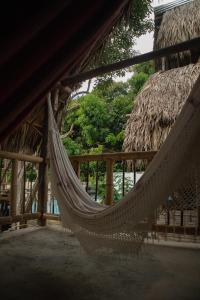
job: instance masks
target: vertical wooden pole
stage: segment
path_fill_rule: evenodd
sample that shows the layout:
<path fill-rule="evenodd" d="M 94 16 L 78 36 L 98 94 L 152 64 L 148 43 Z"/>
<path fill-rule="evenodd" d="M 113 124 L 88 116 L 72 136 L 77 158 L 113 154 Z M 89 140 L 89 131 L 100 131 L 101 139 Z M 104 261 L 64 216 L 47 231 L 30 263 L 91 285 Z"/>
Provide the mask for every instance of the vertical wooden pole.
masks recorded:
<path fill-rule="evenodd" d="M 97 201 L 98 195 L 98 187 L 99 173 L 99 163 L 100 162 L 96 161 L 96 177 L 95 192 L 95 201 Z"/>
<path fill-rule="evenodd" d="M 78 161 L 73 161 L 72 165 L 76 174 L 79 179 L 80 177 L 80 162 Z"/>
<path fill-rule="evenodd" d="M 25 209 L 26 195 L 26 163 L 24 160 L 23 165 L 24 170 L 23 177 L 23 198 L 22 202 L 21 213 L 23 214 L 25 213 Z"/>
<path fill-rule="evenodd" d="M 10 208 L 10 213 L 11 217 L 15 217 L 16 215 L 17 198 L 17 186 L 18 170 L 18 161 L 16 160 L 12 160 L 12 169 L 11 186 L 11 191 Z"/>
<path fill-rule="evenodd" d="M 114 161 L 111 159 L 110 159 L 106 161 L 106 193 L 105 204 L 108 205 L 112 205 L 113 197 L 113 169 Z"/>
<path fill-rule="evenodd" d="M 47 202 L 48 198 L 48 164 L 47 160 L 48 152 L 48 103 L 46 103 L 45 108 L 44 114 L 43 129 L 43 138 L 41 146 L 41 153 L 40 153 L 43 158 L 43 162 L 39 164 L 39 176 L 38 174 L 39 179 L 38 200 L 38 211 L 40 212 L 39 225 L 41 226 L 45 226 L 46 224 L 46 219 L 44 218 L 44 214 L 46 211 Z"/>
<path fill-rule="evenodd" d="M 198 205 L 197 210 L 197 234 L 200 235 L 200 205 Z"/>
<path fill-rule="evenodd" d="M 136 183 L 136 161 L 133 161 L 133 180 L 135 186 Z"/>
<path fill-rule="evenodd" d="M 182 209 L 180 212 L 180 226 L 182 227 L 184 224 L 183 223 L 184 211 Z"/>
<path fill-rule="evenodd" d="M 86 176 L 86 192 L 88 192 L 89 184 L 89 160 L 87 163 Z"/>
<path fill-rule="evenodd" d="M 126 195 L 125 194 L 125 162 L 123 159 L 122 164 L 122 196 Z"/>

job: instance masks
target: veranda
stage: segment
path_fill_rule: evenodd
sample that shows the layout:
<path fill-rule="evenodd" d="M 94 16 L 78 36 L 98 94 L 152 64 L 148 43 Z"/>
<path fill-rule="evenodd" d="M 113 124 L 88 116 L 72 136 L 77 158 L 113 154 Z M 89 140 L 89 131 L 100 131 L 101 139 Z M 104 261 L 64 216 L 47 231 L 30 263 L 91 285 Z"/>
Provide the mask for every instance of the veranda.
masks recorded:
<path fill-rule="evenodd" d="M 32 156 L 10 152 L 4 152 L 0 151 L 1 163 L 1 176 L 0 185 L 1 189 L 0 210 L 1 214 L 0 223 L 2 230 L 9 229 L 15 229 L 28 226 L 29 220 L 37 220 L 38 224 L 44 226 L 48 220 L 60 220 L 57 204 L 57 200 L 51 194 L 51 190 L 49 176 L 49 160 L 45 161 L 43 157 Z M 80 166 L 84 163 L 86 170 L 82 176 L 87 192 L 90 186 L 89 177 L 89 170 L 90 162 L 95 163 L 96 168 L 95 175 L 95 192 L 94 199 L 97 200 L 98 194 L 100 163 L 104 162 L 105 178 L 105 196 L 104 203 L 107 205 L 113 205 L 113 175 L 116 162 L 121 165 L 121 187 L 117 187 L 121 190 L 121 195 L 124 196 L 128 191 L 126 187 L 126 179 L 125 175 L 128 167 L 128 163 L 133 165 L 133 187 L 136 182 L 136 175 L 138 162 L 143 165 L 143 172 L 156 153 L 153 150 L 148 152 L 110 153 L 91 155 L 72 156 L 71 161 L 77 175 L 80 179 Z M 198 205 L 195 210 L 189 207 L 184 210 L 169 206 L 166 201 L 166 206 L 158 208 L 155 212 L 155 218 L 151 230 L 156 232 L 163 237 L 178 240 L 185 240 L 198 241 L 200 233 L 200 210 Z M 41 177 L 46 179 L 42 182 Z"/>
<path fill-rule="evenodd" d="M 0 236 L 0 268 L 2 272 L 0 287 L 2 299 L 14 299 L 18 297 L 22 299 L 67 299 L 120 299 L 199 299 L 200 290 L 199 285 L 200 271 L 199 251 L 200 229 L 200 208 L 198 204 L 192 209 L 188 207 L 171 207 L 170 198 L 166 200 L 166 204 L 155 211 L 153 221 L 149 230 L 158 237 L 159 241 L 147 242 L 139 257 L 114 256 L 88 257 L 84 252 L 73 234 L 61 227 L 60 216 L 57 212 L 55 199 L 51 193 L 49 177 L 50 173 L 50 166 L 47 148 L 48 138 L 48 130 L 47 119 L 44 118 L 42 129 L 36 124 L 32 124 L 42 136 L 42 142 L 40 156 L 4 151 L 0 151 L 0 228 L 2 232 Z M 86 190 L 89 190 L 90 182 L 88 170 L 91 162 L 96 165 L 95 176 L 95 191 L 94 200 L 97 200 L 99 187 L 99 166 L 104 163 L 105 177 L 105 204 L 109 206 L 113 205 L 113 174 L 116 163 L 120 164 L 122 177 L 121 190 L 122 195 L 126 194 L 125 176 L 130 160 L 133 167 L 133 187 L 136 182 L 136 174 L 138 170 L 138 161 L 143 162 L 143 171 L 147 168 L 156 153 L 152 152 L 132 152 L 128 153 L 111 153 L 89 156 L 75 156 L 70 158 L 77 176 L 84 179 Z M 65 85 L 75 84 L 92 77 L 152 59 L 160 58 L 187 51 L 199 50 L 199 37 L 179 44 L 161 49 L 127 60 L 76 75 L 69 73 L 63 81 Z M 198 81 L 193 92 L 194 99 L 198 101 L 199 97 L 200 85 Z M 4 130 L 7 124 L 6 120 L 2 116 L 3 128 L 1 134 L 5 134 Z M 81 165 L 85 165 L 85 173 L 80 175 Z M 24 93 L 15 94 L 23 99 Z M 64 106 L 64 102 L 58 105 Z M 53 65 L 52 60 L 49 66 Z M 14 121 L 12 127 L 16 125 Z"/>

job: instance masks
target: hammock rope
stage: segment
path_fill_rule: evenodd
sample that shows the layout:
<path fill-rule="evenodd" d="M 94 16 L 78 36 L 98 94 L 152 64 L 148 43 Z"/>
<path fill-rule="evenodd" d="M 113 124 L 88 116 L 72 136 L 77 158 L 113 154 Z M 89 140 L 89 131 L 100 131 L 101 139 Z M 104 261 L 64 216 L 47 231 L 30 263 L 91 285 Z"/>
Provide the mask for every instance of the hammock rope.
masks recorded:
<path fill-rule="evenodd" d="M 92 200 L 83 187 L 76 175 L 71 164 L 61 140 L 53 114 L 50 98 L 48 102 L 49 110 L 49 143 L 50 163 L 52 192 L 58 201 L 63 225 L 74 232 L 85 250 L 92 253 L 105 250 L 116 251 L 122 253 L 134 253 L 139 251 L 145 238 L 151 230 L 151 226 L 154 220 L 154 216 L 155 210 L 164 205 L 181 210 L 189 207 L 196 210 L 200 204 L 200 120 L 200 77 L 199 77 L 175 124 L 165 142 L 148 167 L 144 174 L 136 184 L 131 191 L 126 194 L 120 202 L 113 206 L 103 206 Z"/>

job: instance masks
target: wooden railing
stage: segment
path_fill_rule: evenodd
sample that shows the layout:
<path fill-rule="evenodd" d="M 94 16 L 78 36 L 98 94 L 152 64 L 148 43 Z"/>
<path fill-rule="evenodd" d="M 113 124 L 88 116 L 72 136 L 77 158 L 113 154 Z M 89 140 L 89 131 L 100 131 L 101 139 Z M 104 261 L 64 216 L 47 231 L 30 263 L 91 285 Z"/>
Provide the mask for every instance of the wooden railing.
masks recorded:
<path fill-rule="evenodd" d="M 122 152 L 108 153 L 98 154 L 78 155 L 70 157 L 71 162 L 78 177 L 80 178 L 81 164 L 87 163 L 86 177 L 86 191 L 88 188 L 88 180 L 89 170 L 88 172 L 90 162 L 96 162 L 96 169 L 95 173 L 96 178 L 95 199 L 97 199 L 98 187 L 98 169 L 99 165 L 98 162 L 106 162 L 105 173 L 106 182 L 105 187 L 105 201 L 104 201 L 106 205 L 111 205 L 113 202 L 113 180 L 114 166 L 116 162 L 121 162 L 122 176 L 122 191 L 123 189 L 122 195 L 126 194 L 124 190 L 125 180 L 125 172 L 127 168 L 127 161 L 133 172 L 133 180 L 135 185 L 136 179 L 136 168 L 138 161 L 144 161 L 143 166 L 147 166 L 148 164 L 153 158 L 156 153 L 155 151 L 147 151 L 143 152 L 128 152 L 130 153 Z"/>
<path fill-rule="evenodd" d="M 0 151 L 0 160 L 1 164 L 0 169 L 0 225 L 11 224 L 16 222 L 20 222 L 23 225 L 29 220 L 37 219 L 44 224 L 46 219 L 56 219 L 59 211 L 54 208 L 55 200 L 50 194 L 50 185 L 47 178 L 41 182 L 40 177 L 41 179 L 42 174 L 40 174 L 41 169 L 40 164 L 44 164 L 44 159 L 38 156 L 34 156 L 18 153 Z M 81 164 L 86 163 L 88 167 L 91 162 L 96 162 L 97 169 L 96 176 L 95 200 L 97 200 L 98 188 L 98 167 L 101 162 L 105 162 L 105 197 L 104 201 L 107 205 L 111 205 L 113 202 L 113 170 L 115 163 L 121 161 L 122 165 L 123 179 L 123 184 L 125 181 L 125 161 L 131 161 L 135 167 L 135 165 L 138 160 L 144 160 L 148 162 L 152 159 L 156 152 L 143 152 L 123 153 L 109 153 L 90 155 L 71 156 L 70 159 L 79 178 L 81 175 Z M 37 176 L 32 182 L 27 178 L 28 174 L 28 169 L 32 168 Z M 133 169 L 134 181 L 136 181 L 136 168 Z M 89 182 L 86 182 L 86 190 L 88 190 Z M 20 207 L 19 206 L 19 193 L 21 194 Z M 3 169 L 3 162 L 7 164 Z M 19 178 L 21 175 L 21 183 L 19 183 Z M 45 163 L 48 169 L 48 162 Z M 7 175 L 8 180 L 4 179 Z M 21 191 L 19 185 L 22 185 Z M 19 174 L 21 169 L 22 175 Z M 48 171 L 44 173 L 48 175 Z"/>
<path fill-rule="evenodd" d="M 0 229 L 7 229 L 13 224 L 17 223 L 22 227 L 26 226 L 27 220 L 37 220 L 40 225 L 45 225 L 45 221 L 49 219 L 56 220 L 60 218 L 59 213 L 55 206 L 57 207 L 57 200 L 52 197 L 50 189 L 50 184 L 46 175 L 42 182 L 38 179 L 42 177 L 40 164 L 44 164 L 44 160 L 42 157 L 25 155 L 24 154 L 7 152 L 0 151 Z M 114 190 L 116 189 L 115 175 L 120 173 L 121 179 L 119 188 L 122 196 L 129 190 L 125 187 L 126 180 L 126 176 L 132 174 L 131 181 L 133 187 L 136 182 L 139 173 L 143 173 L 147 165 L 153 158 L 156 152 L 136 152 L 128 153 L 121 152 L 117 153 L 107 153 L 91 155 L 85 155 L 71 156 L 70 159 L 76 173 L 85 186 L 86 190 L 90 193 L 91 177 L 93 182 L 93 190 L 96 192 L 93 195 L 94 201 L 101 201 L 108 205 L 112 205 L 115 200 Z M 200 214 L 199 208 L 193 210 L 175 211 L 176 217 L 172 216 L 170 210 L 164 209 L 158 216 L 155 211 L 155 219 L 154 230 L 165 234 L 170 232 L 175 233 L 188 234 L 196 236 L 200 234 L 200 228 L 199 224 Z M 105 191 L 103 200 L 99 198 L 100 178 L 102 174 L 105 182 L 104 187 Z M 21 193 L 20 207 L 16 207 L 19 202 L 19 170 L 20 164 L 23 172 L 21 179 L 22 186 Z M 33 170 L 37 175 L 33 182 L 27 179 L 29 169 Z M 7 165 L 3 168 L 1 164 L 7 160 Z M 50 162 L 46 161 L 45 164 L 47 169 Z M 90 177 L 90 172 L 92 172 L 92 176 Z M 49 174 L 46 170 L 45 174 Z"/>
<path fill-rule="evenodd" d="M 26 208 L 28 197 L 26 186 L 27 184 L 26 178 L 26 174 L 27 166 L 33 168 L 37 168 L 38 170 L 38 165 L 43 162 L 43 158 L 39 157 L 16 153 L 0 151 L 1 168 L 0 169 L 0 203 L 1 207 L 0 214 L 0 225 L 3 226 L 17 222 L 21 222 L 21 225 L 26 224 L 27 220 L 38 219 L 40 218 L 40 213 L 37 211 L 33 212 L 31 207 L 29 213 Z M 19 183 L 22 185 L 20 202 L 17 208 L 17 198 L 19 195 Z M 3 163 L 7 163 L 6 168 L 3 168 Z M 2 205 L 8 209 L 6 210 L 2 209 Z M 29 201 L 32 201 L 30 194 Z M 21 175 L 21 181 L 19 182 L 19 178 Z M 30 189 L 33 187 L 31 185 Z M 22 175 L 19 174 L 22 173 Z"/>

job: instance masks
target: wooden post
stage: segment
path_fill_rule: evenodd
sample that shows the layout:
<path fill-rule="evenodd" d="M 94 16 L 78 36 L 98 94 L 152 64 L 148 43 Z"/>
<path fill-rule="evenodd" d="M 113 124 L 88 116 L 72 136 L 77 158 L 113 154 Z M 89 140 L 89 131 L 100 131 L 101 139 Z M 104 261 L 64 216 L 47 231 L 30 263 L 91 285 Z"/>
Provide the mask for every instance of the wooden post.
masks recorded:
<path fill-rule="evenodd" d="M 198 205 L 197 210 L 197 234 L 200 235 L 200 205 Z"/>
<path fill-rule="evenodd" d="M 105 204 L 108 205 L 112 205 L 113 197 L 113 167 L 114 161 L 111 159 L 110 159 L 106 161 L 106 193 Z"/>
<path fill-rule="evenodd" d="M 43 160 L 39 165 L 39 176 L 38 174 L 39 179 L 38 200 L 38 212 L 40 212 L 40 217 L 38 222 L 40 226 L 45 226 L 46 224 L 46 220 L 44 216 L 46 209 L 48 197 L 48 162 L 47 158 L 48 154 L 48 103 L 46 103 L 45 108 L 44 116 L 43 129 L 43 138 L 41 146 L 41 156 Z"/>
<path fill-rule="evenodd" d="M 77 159 L 77 162 L 76 160 L 72 162 L 72 165 L 76 174 L 79 179 L 80 177 L 80 163 Z"/>
<path fill-rule="evenodd" d="M 10 215 L 12 218 L 16 216 L 16 212 L 17 198 L 17 186 L 18 170 L 18 161 L 16 160 L 12 160 L 12 169 L 11 186 L 11 191 L 10 208 Z"/>

